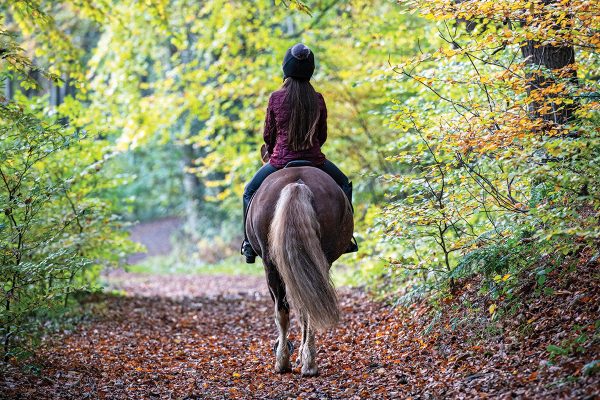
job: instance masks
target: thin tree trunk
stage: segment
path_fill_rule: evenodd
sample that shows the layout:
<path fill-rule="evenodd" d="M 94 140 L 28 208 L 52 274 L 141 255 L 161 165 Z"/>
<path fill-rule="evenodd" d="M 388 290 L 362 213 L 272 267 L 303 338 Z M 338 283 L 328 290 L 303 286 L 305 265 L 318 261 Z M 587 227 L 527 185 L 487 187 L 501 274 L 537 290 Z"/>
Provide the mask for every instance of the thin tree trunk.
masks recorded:
<path fill-rule="evenodd" d="M 12 78 L 9 77 L 5 79 L 4 84 L 5 85 L 4 90 L 4 96 L 7 101 L 12 101 L 14 97 L 14 83 Z"/>
<path fill-rule="evenodd" d="M 10 319 L 7 320 L 6 332 L 3 345 L 4 356 L 3 358 L 6 363 L 9 359 L 10 341 L 12 334 L 10 323 Z M 10 310 L 11 304 L 10 298 L 14 295 L 14 289 L 16 285 L 16 272 L 13 276 L 11 283 L 11 287 L 7 293 L 6 298 L 5 309 L 7 316 Z"/>
<path fill-rule="evenodd" d="M 204 193 L 204 189 L 202 183 L 196 174 L 189 170 L 195 168 L 194 162 L 197 158 L 196 151 L 193 144 L 185 144 L 182 146 L 184 175 L 183 180 L 184 193 L 186 198 L 185 205 L 187 220 L 187 229 L 192 240 L 196 241 L 199 237 L 199 228 L 198 223 L 200 219 L 200 214 Z"/>

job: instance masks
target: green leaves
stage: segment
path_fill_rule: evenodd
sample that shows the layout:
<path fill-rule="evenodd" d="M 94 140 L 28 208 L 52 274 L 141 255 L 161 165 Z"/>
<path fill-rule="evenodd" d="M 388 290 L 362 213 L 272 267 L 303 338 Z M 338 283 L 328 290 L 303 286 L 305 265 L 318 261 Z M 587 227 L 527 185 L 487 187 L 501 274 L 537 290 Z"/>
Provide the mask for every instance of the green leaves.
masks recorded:
<path fill-rule="evenodd" d="M 569 354 L 569 350 L 555 345 L 547 345 L 547 350 L 551 357 L 561 356 L 562 355 L 567 355 Z"/>
<path fill-rule="evenodd" d="M 573 9 L 589 9 L 591 2 L 533 2 L 537 12 L 529 13 L 523 2 L 504 3 L 484 2 L 414 1 L 405 3 L 408 8 L 436 22 L 430 26 L 435 33 L 428 41 L 419 40 L 420 52 L 393 65 L 398 78 L 396 83 L 408 97 L 394 102 L 392 124 L 399 132 L 394 156 L 388 157 L 402 172 L 388 177 L 394 193 L 385 214 L 389 234 L 414 251 L 402 264 L 402 268 L 418 267 L 430 272 L 422 275 L 424 280 L 450 280 L 473 273 L 484 273 L 491 288 L 511 286 L 513 280 L 494 282 L 491 275 L 516 272 L 537 262 L 535 251 L 566 255 L 593 244 L 597 235 L 599 184 L 595 167 L 599 152 L 597 115 L 589 110 L 599 108 L 594 100 L 579 104 L 577 92 L 585 92 L 584 97 L 597 90 L 596 85 L 579 74 L 587 83 L 576 87 L 571 78 L 574 70 L 595 70 L 599 67 L 596 52 L 588 47 L 592 19 L 571 15 Z M 527 55 L 523 47 L 527 42 L 535 46 L 575 46 L 577 64 L 561 65 Z M 560 116 L 572 109 L 578 104 L 577 117 L 565 122 Z M 534 232 L 524 245 L 515 244 L 524 230 Z M 551 289 L 544 287 L 546 274 L 536 276 L 538 284 L 549 295 Z M 520 262 L 511 250 L 528 257 Z M 555 30 L 558 20 L 563 29 Z M 556 117 L 549 122 L 550 113 Z"/>
<path fill-rule="evenodd" d="M 598 360 L 594 360 L 584 365 L 582 369 L 582 373 L 587 376 L 593 376 L 599 372 L 600 370 L 600 361 Z"/>
<path fill-rule="evenodd" d="M 29 98 L 18 92 L 13 101 L 5 100 L 0 105 L 0 205 L 1 213 L 0 246 L 0 335 L 3 345 L 2 353 L 5 360 L 27 354 L 35 340 L 36 317 L 67 305 L 71 292 L 87 288 L 95 281 L 100 265 L 116 264 L 128 250 L 132 249 L 123 231 L 116 231 L 119 226 L 118 218 L 113 215 L 113 205 L 99 196 L 97 192 L 117 183 L 100 172 L 104 163 L 111 157 L 106 142 L 77 128 L 77 118 L 73 126 L 64 126 L 63 114 L 49 113 L 46 108 L 47 100 L 46 96 Z M 24 32 L 35 36 L 37 28 L 41 37 L 51 38 L 59 32 L 52 19 L 44 16 L 35 3 L 15 2 L 10 9 L 17 25 L 34 21 Z M 18 46 L 12 44 L 12 53 L 7 56 L 9 73 L 4 72 L 1 76 L 22 80 L 29 87 L 38 87 L 31 76 L 41 70 L 41 77 L 53 79 L 53 75 L 45 73 L 24 56 Z M 81 113 L 85 107 L 71 97 L 62 109 L 63 112 Z M 58 67 L 55 57 L 63 50 L 70 52 L 70 43 L 55 43 L 55 53 L 47 60 Z M 2 29 L 0 37 L 8 36 Z M 43 47 L 38 54 L 43 56 Z"/>

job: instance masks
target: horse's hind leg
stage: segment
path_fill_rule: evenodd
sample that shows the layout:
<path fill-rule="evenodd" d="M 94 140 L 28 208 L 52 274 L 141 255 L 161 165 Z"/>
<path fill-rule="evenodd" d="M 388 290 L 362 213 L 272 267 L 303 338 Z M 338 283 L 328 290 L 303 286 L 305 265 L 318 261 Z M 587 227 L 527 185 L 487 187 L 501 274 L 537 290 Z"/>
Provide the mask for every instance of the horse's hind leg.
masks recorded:
<path fill-rule="evenodd" d="M 283 373 L 291 371 L 290 354 L 290 349 L 288 346 L 289 314 L 289 305 L 286 299 L 285 287 L 279 276 L 278 272 L 273 269 L 269 269 L 267 273 L 267 279 L 272 299 L 274 300 L 275 320 L 279 332 L 278 337 L 278 341 L 276 351 L 276 357 L 275 370 L 279 373 Z"/>
<path fill-rule="evenodd" d="M 311 326 L 310 322 L 310 318 L 307 317 L 308 323 L 303 326 L 303 343 L 301 347 L 302 366 L 301 373 L 304 376 L 314 376 L 318 375 L 318 370 L 315 359 L 316 353 L 314 331 Z"/>
<path fill-rule="evenodd" d="M 277 303 L 275 307 L 275 318 L 279 330 L 278 343 L 276 353 L 276 361 L 275 368 L 277 372 L 282 373 L 291 371 L 290 352 L 287 335 L 289 328 L 289 308 L 284 298 L 283 302 L 287 305 L 284 307 L 280 307 Z"/>
<path fill-rule="evenodd" d="M 304 346 L 306 341 L 306 337 L 308 332 L 308 321 L 304 314 L 300 312 L 299 318 L 301 329 L 301 334 L 302 334 L 300 347 L 299 347 L 297 356 L 296 361 L 296 366 L 301 367 L 302 365 L 302 357 Z"/>

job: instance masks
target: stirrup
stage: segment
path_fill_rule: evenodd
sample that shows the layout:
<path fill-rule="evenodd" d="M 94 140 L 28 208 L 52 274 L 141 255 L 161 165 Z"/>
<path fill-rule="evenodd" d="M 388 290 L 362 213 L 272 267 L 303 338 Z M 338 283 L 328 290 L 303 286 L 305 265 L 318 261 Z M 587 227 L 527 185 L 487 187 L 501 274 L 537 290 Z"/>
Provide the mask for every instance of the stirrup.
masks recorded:
<path fill-rule="evenodd" d="M 256 254 L 248 240 L 244 240 L 241 247 L 240 252 L 243 256 L 245 256 L 246 263 L 250 264 L 255 263 L 256 255 Z"/>

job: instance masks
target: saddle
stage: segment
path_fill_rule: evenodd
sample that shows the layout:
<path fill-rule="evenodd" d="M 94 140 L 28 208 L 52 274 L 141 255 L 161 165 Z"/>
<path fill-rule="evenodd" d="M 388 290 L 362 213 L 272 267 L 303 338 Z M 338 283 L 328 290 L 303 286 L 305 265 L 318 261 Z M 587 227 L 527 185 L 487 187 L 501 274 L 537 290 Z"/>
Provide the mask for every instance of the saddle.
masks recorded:
<path fill-rule="evenodd" d="M 314 166 L 312 162 L 305 160 L 294 160 L 289 162 L 283 167 L 286 168 L 298 167 L 309 166 Z"/>

